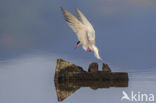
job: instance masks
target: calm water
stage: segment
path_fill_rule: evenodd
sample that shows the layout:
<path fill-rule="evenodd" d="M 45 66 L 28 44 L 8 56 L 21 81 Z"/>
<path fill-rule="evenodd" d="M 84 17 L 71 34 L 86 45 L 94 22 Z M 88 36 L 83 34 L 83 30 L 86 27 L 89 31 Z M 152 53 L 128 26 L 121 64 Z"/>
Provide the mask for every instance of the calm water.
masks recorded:
<path fill-rule="evenodd" d="M 56 62 L 56 59 L 60 57 L 53 55 L 44 56 L 46 55 L 27 55 L 14 59 L 6 60 L 8 59 L 1 59 L 0 62 L 0 103 L 58 103 L 57 98 L 54 82 L 54 78 Z M 138 95 L 138 91 L 141 94 L 146 93 L 147 95 L 152 94 L 156 96 L 156 68 L 147 68 L 147 70 L 143 70 L 139 69 L 138 70 L 130 69 L 125 69 L 121 68 L 120 71 L 118 68 L 118 71 L 123 72 L 129 72 L 129 86 L 125 88 L 113 88 L 115 87 L 94 90 L 90 88 L 84 87 L 86 88 L 81 88 L 74 93 L 63 101 L 61 102 L 64 103 L 121 103 L 129 103 L 127 100 L 121 101 L 122 93 L 122 91 L 124 91 L 129 95 L 130 95 L 132 91 Z M 76 64 L 81 65 L 85 68 L 89 66 L 87 61 L 79 60 L 72 60 L 72 62 Z M 61 57 L 66 60 L 71 61 L 71 59 L 67 57 Z M 147 101 L 146 103 L 154 103 L 156 102 L 151 102 Z M 115 68 L 113 68 L 114 73 L 115 72 Z M 139 102 L 142 103 L 144 102 Z"/>

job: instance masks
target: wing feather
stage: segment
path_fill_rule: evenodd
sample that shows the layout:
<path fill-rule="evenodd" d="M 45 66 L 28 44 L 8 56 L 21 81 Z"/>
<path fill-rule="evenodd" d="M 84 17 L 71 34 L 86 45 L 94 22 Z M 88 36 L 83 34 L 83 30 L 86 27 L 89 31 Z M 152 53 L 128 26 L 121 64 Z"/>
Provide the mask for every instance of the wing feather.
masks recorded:
<path fill-rule="evenodd" d="M 77 35 L 77 36 L 79 40 L 82 45 L 82 46 L 84 49 L 85 50 L 89 49 L 88 48 L 88 39 L 85 26 L 83 25 L 85 24 L 83 24 L 73 15 L 68 11 L 66 9 L 62 8 L 61 9 L 62 11 L 65 19 L 67 23 Z"/>
<path fill-rule="evenodd" d="M 78 19 L 85 25 L 88 31 L 88 39 L 91 40 L 95 40 L 95 31 L 92 25 L 89 21 L 80 10 L 76 9 L 75 10 L 77 14 Z"/>
<path fill-rule="evenodd" d="M 64 18 L 68 25 L 72 28 L 75 33 L 78 33 L 80 29 L 81 31 L 83 28 L 83 24 L 73 15 L 68 11 L 66 9 L 62 8 L 61 9 L 63 13 L 64 17 Z"/>
<path fill-rule="evenodd" d="M 90 28 L 93 28 L 91 24 L 82 12 L 76 8 L 75 10 L 77 14 L 78 19 L 85 25 L 90 26 L 92 27 Z"/>

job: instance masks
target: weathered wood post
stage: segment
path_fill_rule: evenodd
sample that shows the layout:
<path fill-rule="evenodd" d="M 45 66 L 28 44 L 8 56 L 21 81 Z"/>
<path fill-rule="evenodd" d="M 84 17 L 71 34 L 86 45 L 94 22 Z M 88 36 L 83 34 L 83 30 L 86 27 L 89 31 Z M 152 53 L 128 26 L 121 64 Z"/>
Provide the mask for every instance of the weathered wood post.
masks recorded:
<path fill-rule="evenodd" d="M 128 87 L 128 73 L 124 72 L 111 72 L 111 70 L 107 64 L 103 63 L 102 71 L 98 71 L 98 64 L 96 63 L 92 63 L 89 65 L 88 72 L 84 71 L 82 67 L 76 65 L 61 59 L 58 59 L 57 62 L 55 74 L 55 80 L 54 78 L 56 90 L 58 98 L 58 101 L 62 101 L 63 100 L 67 97 L 71 95 L 73 93 L 78 89 L 81 87 L 89 87 L 93 89 L 103 88 L 116 87 Z"/>

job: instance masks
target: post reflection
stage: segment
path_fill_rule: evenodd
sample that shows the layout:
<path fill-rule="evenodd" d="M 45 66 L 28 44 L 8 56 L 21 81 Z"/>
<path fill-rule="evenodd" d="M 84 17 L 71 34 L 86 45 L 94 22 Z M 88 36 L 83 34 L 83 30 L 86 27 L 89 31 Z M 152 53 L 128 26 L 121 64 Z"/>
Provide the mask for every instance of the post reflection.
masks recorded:
<path fill-rule="evenodd" d="M 98 89 L 99 88 L 119 87 L 128 87 L 128 73 L 122 72 L 112 72 L 111 73 L 110 68 L 106 67 L 104 69 L 105 64 L 103 64 L 103 71 L 98 71 L 97 69 L 98 65 L 95 63 L 90 64 L 88 72 L 84 71 L 82 68 L 71 63 L 63 60 L 62 59 L 58 59 L 57 62 L 55 75 L 55 79 L 54 79 L 56 91 L 58 99 L 58 101 L 62 101 L 66 98 L 72 94 L 77 90 L 82 87 L 88 87 L 94 90 Z M 96 68 L 95 70 L 93 69 Z"/>

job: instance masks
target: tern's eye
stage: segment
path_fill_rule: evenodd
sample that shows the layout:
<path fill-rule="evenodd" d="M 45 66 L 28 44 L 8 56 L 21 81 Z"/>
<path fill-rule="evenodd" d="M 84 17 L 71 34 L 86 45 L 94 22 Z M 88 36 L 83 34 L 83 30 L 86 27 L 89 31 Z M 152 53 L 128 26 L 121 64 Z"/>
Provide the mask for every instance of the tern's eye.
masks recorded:
<path fill-rule="evenodd" d="M 79 41 L 76 43 L 79 44 L 81 42 Z"/>

